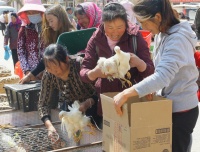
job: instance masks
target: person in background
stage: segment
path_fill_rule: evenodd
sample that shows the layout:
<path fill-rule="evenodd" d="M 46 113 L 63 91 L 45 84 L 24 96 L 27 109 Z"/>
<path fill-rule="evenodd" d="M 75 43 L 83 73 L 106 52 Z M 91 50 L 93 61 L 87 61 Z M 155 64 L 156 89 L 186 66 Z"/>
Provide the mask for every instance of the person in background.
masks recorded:
<path fill-rule="evenodd" d="M 100 25 L 102 18 L 102 12 L 100 8 L 93 2 L 83 2 L 85 3 L 78 4 L 76 8 L 75 9 L 74 14 L 78 21 L 78 26 L 81 26 L 76 29 L 84 29 L 94 27 L 98 27 Z"/>
<path fill-rule="evenodd" d="M 41 38 L 42 20 L 42 16 L 45 11 L 45 9 L 41 2 L 41 0 L 33 0 L 35 1 L 29 0 L 24 0 L 24 6 L 18 11 L 18 15 L 25 25 L 21 27 L 18 34 L 18 43 L 17 50 L 18 56 L 23 73 L 26 75 L 37 66 L 42 56 L 43 49 L 41 47 Z"/>
<path fill-rule="evenodd" d="M 8 15 L 9 11 L 3 11 L 3 12 L 0 16 L 0 20 L 2 35 L 4 36 L 5 31 L 6 27 L 6 26 L 8 23 L 8 18 L 7 13 Z"/>
<path fill-rule="evenodd" d="M 200 8 L 199 8 L 196 13 L 195 18 L 194 24 L 195 26 L 195 31 L 199 41 L 200 39 Z"/>
<path fill-rule="evenodd" d="M 134 5 L 133 3 L 128 0 L 123 0 L 119 2 L 125 9 L 128 17 L 128 19 L 131 23 L 136 24 L 137 24 L 137 20 L 135 16 L 133 11 L 132 10 L 132 9 Z"/>
<path fill-rule="evenodd" d="M 187 152 L 191 138 L 190 137 L 196 124 L 199 112 L 198 103 L 197 93 L 198 87 L 196 82 L 198 77 L 198 71 L 195 64 L 194 53 L 194 49 L 197 42 L 195 32 L 191 28 L 189 22 L 180 22 L 175 15 L 172 8 L 171 4 L 169 0 L 151 0 L 153 1 L 146 0 L 142 0 L 137 2 L 133 8 L 135 14 L 137 19 L 141 24 L 144 29 L 150 31 L 154 34 L 156 34 L 155 39 L 155 44 L 153 52 L 153 59 L 155 67 L 155 72 L 151 75 L 140 82 L 114 96 L 115 107 L 116 111 L 119 115 L 122 115 L 121 106 L 132 96 L 137 96 L 142 97 L 148 94 L 156 92 L 156 95 L 165 97 L 173 101 L 172 126 L 172 152 Z"/>
<path fill-rule="evenodd" d="M 185 19 L 189 21 L 191 19 L 182 12 L 179 13 L 179 18 L 181 19 Z"/>
<path fill-rule="evenodd" d="M 18 62 L 17 47 L 17 43 L 18 33 L 21 26 L 21 21 L 18 17 L 16 13 L 11 13 L 11 21 L 6 28 L 4 38 L 4 49 L 8 43 L 9 41 L 9 46 L 11 50 L 12 53 L 12 57 L 14 66 L 15 68 L 15 64 Z"/>
<path fill-rule="evenodd" d="M 67 15 L 70 21 L 74 27 L 75 29 L 77 26 L 76 21 L 74 19 L 74 15 L 73 11 L 71 7 L 67 7 L 66 9 Z"/>
<path fill-rule="evenodd" d="M 66 10 L 68 16 L 70 20 L 71 22 L 74 17 L 73 11 L 71 7 L 67 7 Z"/>
<path fill-rule="evenodd" d="M 139 31 L 139 27 L 137 25 L 130 22 L 128 20 L 125 8 L 121 4 L 117 3 L 109 3 L 103 8 L 102 19 L 102 23 L 99 27 L 94 33 L 87 44 L 85 56 L 82 65 L 80 73 L 82 81 L 88 83 L 94 83 L 99 96 L 101 92 L 102 93 L 111 92 L 119 92 L 124 90 L 119 79 L 114 79 L 113 81 L 109 81 L 106 75 L 103 74 L 97 63 L 100 57 L 109 58 L 115 54 L 114 49 L 115 46 L 119 46 L 122 51 L 130 53 L 131 57 L 130 62 L 131 69 L 130 70 L 131 77 L 130 81 L 134 84 L 140 82 L 144 78 L 150 75 L 154 72 L 154 68 L 153 63 L 150 57 L 149 49 L 146 42 L 143 38 Z M 99 101 L 98 108 L 98 114 L 102 117 L 102 112 L 101 101 Z"/>
<path fill-rule="evenodd" d="M 174 14 L 177 19 L 179 19 L 180 16 L 179 15 L 178 11 L 175 9 L 173 9 Z"/>
<path fill-rule="evenodd" d="M 43 58 L 44 58 L 45 67 L 45 71 L 42 80 L 41 91 L 38 104 L 38 110 L 39 114 L 47 129 L 52 132 L 56 132 L 56 130 L 52 124 L 50 114 L 51 107 L 50 106 L 50 98 L 52 93 L 54 89 L 58 89 L 61 95 L 61 101 L 54 100 L 60 109 L 69 111 L 68 106 L 71 106 L 74 101 L 77 100 L 80 102 L 80 110 L 88 116 L 92 116 L 92 122 L 96 122 L 97 126 L 99 123 L 99 116 L 97 116 L 97 103 L 98 99 L 97 94 L 93 85 L 91 84 L 85 83 L 81 81 L 79 73 L 82 60 L 82 57 L 78 57 L 75 59 L 73 59 L 69 56 L 68 56 L 66 48 L 65 48 L 58 44 L 50 44 L 45 50 Z"/>
<path fill-rule="evenodd" d="M 61 5 L 53 5 L 46 10 L 43 17 L 42 38 L 43 45 L 44 47 L 50 45 L 48 44 L 56 43 L 58 36 L 63 33 L 75 30 L 68 18 L 66 12 Z M 20 81 L 21 84 L 26 83 L 27 83 L 34 80 L 38 80 L 38 78 L 36 76 L 45 69 L 44 63 L 42 59 L 39 64 L 28 74 Z"/>

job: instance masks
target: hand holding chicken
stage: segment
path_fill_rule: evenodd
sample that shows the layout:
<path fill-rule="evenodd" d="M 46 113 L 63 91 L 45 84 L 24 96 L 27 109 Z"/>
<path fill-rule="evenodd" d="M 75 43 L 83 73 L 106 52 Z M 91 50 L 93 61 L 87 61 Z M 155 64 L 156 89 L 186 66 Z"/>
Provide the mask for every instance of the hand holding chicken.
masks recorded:
<path fill-rule="evenodd" d="M 72 105 L 72 107 L 68 106 L 69 112 L 65 111 L 61 111 L 59 114 L 59 117 L 62 123 L 61 124 L 61 129 L 62 131 L 66 130 L 70 139 L 72 136 L 77 143 L 80 140 L 81 136 L 81 132 L 84 131 L 84 127 L 85 127 L 90 124 L 90 118 L 85 115 L 84 116 L 80 110 L 79 111 L 80 106 L 78 102 L 79 101 L 75 101 Z M 79 133 L 78 137 L 76 133 L 79 131 L 80 131 L 80 135 Z"/>
<path fill-rule="evenodd" d="M 113 56 L 107 59 L 103 57 L 100 57 L 97 63 L 97 64 L 101 69 L 102 73 L 103 73 L 108 76 L 107 78 L 112 81 L 115 78 L 121 79 L 120 80 L 122 84 L 122 86 L 126 87 L 125 83 L 127 82 L 130 85 L 128 86 L 132 86 L 132 83 L 129 81 L 131 77 L 130 73 L 128 72 L 130 69 L 130 63 L 129 65 L 130 57 L 130 53 L 123 52 L 120 48 L 119 46 L 115 46 L 114 50 L 116 54 Z M 125 78 L 126 74 L 128 79 Z"/>

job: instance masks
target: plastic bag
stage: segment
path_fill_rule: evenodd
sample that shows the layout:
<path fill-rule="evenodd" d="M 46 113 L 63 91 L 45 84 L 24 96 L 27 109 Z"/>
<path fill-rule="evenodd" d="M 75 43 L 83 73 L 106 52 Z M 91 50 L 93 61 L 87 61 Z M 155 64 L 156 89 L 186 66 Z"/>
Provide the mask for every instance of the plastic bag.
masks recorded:
<path fill-rule="evenodd" d="M 23 77 L 23 72 L 20 65 L 20 61 L 19 61 L 15 64 L 14 73 L 20 77 L 20 81 Z"/>
<path fill-rule="evenodd" d="M 3 48 L 5 48 L 4 57 L 5 60 L 8 60 L 10 58 L 11 54 L 11 53 L 10 49 L 8 45 L 7 45 Z"/>

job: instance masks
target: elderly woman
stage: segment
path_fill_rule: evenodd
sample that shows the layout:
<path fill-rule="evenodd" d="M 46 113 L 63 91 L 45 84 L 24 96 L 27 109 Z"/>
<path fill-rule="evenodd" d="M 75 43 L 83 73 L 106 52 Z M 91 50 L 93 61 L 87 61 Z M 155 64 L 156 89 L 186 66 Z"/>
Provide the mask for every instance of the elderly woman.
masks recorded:
<path fill-rule="evenodd" d="M 130 71 L 131 75 L 131 79 L 132 85 L 140 81 L 144 78 L 150 75 L 154 72 L 154 68 L 153 63 L 150 57 L 149 49 L 146 42 L 143 38 L 139 31 L 139 27 L 130 23 L 127 18 L 126 10 L 123 6 L 117 3 L 109 3 L 104 7 L 103 11 L 102 20 L 103 22 L 95 32 L 89 41 L 87 46 L 86 51 L 85 57 L 83 61 L 81 72 L 80 71 L 81 78 L 84 82 L 89 83 L 94 82 L 98 93 L 113 92 L 118 92 L 123 90 L 121 83 L 118 79 L 113 79 L 115 80 L 110 82 L 106 77 L 108 77 L 102 73 L 97 63 L 99 57 L 104 57 L 109 58 L 115 54 L 114 50 L 113 50 L 115 46 L 119 46 L 122 50 L 131 54 L 130 64 L 131 68 Z M 101 102 L 99 102 L 98 113 L 100 115 L 102 115 Z M 136 51 L 134 55 L 134 50 Z"/>
<path fill-rule="evenodd" d="M 50 99 L 52 95 L 54 89 L 58 89 L 60 93 L 59 101 L 54 101 L 53 105 L 57 105 L 63 110 L 67 110 L 68 105 L 71 105 L 77 99 L 80 103 L 80 108 L 79 110 L 85 113 L 89 116 L 92 116 L 98 125 L 98 116 L 96 115 L 97 107 L 97 97 L 96 92 L 92 84 L 88 84 L 81 81 L 79 73 L 82 59 L 80 56 L 75 59 L 69 57 L 65 48 L 60 45 L 56 44 L 51 44 L 46 48 L 43 56 L 46 70 L 45 71 L 42 80 L 42 86 L 38 104 L 38 108 L 39 114 L 41 118 L 48 130 L 52 132 L 56 131 L 51 122 L 50 115 L 50 109 L 52 108 L 50 105 Z"/>
<path fill-rule="evenodd" d="M 15 65 L 16 64 L 18 60 L 17 49 L 17 45 L 18 33 L 21 26 L 21 21 L 18 17 L 16 13 L 11 13 L 11 21 L 6 28 L 5 32 L 4 41 L 4 49 L 5 47 L 9 42 L 9 46 L 12 52 L 12 56 L 14 67 Z"/>
<path fill-rule="evenodd" d="M 75 9 L 74 14 L 76 17 L 78 21 L 78 25 L 80 26 L 80 29 L 84 29 L 94 27 L 98 27 L 100 25 L 102 18 L 101 20 L 102 16 L 102 12 L 101 10 L 95 3 L 91 2 L 86 2 L 79 4 Z"/>

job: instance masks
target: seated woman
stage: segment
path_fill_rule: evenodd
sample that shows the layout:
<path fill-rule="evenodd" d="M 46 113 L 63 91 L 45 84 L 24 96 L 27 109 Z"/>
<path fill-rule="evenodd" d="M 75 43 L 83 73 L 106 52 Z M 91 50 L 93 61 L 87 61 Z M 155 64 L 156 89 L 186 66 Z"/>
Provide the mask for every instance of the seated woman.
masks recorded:
<path fill-rule="evenodd" d="M 75 9 L 74 14 L 76 17 L 78 21 L 78 24 L 77 24 L 79 28 L 76 29 L 84 29 L 94 27 L 98 27 L 100 25 L 102 17 L 102 12 L 100 8 L 93 2 L 83 2 L 85 3 L 78 4 L 76 8 Z"/>
<path fill-rule="evenodd" d="M 89 84 L 82 82 L 79 75 L 82 58 L 78 57 L 75 59 L 70 58 L 67 53 L 66 49 L 60 45 L 56 44 L 51 44 L 46 48 L 43 56 L 46 70 L 45 71 L 42 80 L 42 86 L 38 104 L 38 108 L 39 114 L 47 129 L 53 132 L 57 131 L 53 126 L 51 122 L 50 113 L 50 98 L 52 94 L 54 89 L 58 89 L 60 93 L 60 102 L 56 101 L 55 105 L 56 104 L 64 110 L 68 110 L 67 107 L 73 103 L 77 99 L 80 103 L 80 110 L 88 116 L 92 116 L 98 126 L 100 118 L 96 115 L 97 107 L 97 100 L 98 102 L 97 94 L 92 84 Z"/>
<path fill-rule="evenodd" d="M 154 72 L 154 68 L 153 63 L 150 57 L 149 49 L 146 42 L 143 38 L 139 31 L 139 27 L 130 23 L 127 18 L 126 10 L 123 6 L 117 3 L 109 3 L 104 7 L 103 11 L 102 20 L 103 22 L 95 32 L 89 41 L 86 50 L 85 57 L 82 64 L 82 68 L 80 73 L 82 81 L 88 83 L 95 82 L 95 86 L 98 93 L 113 92 L 118 92 L 123 90 L 121 83 L 117 78 L 110 82 L 107 78 L 107 76 L 102 73 L 97 63 L 99 57 L 103 57 L 108 58 L 115 54 L 114 49 L 115 46 L 119 46 L 124 52 L 129 52 L 131 55 L 130 64 L 131 68 L 130 70 L 131 76 L 131 80 L 132 84 L 138 83 L 140 81 L 144 78 L 150 75 Z M 102 115 L 101 102 L 99 102 L 98 113 L 100 115 Z M 136 50 L 136 52 L 133 51 Z"/>

